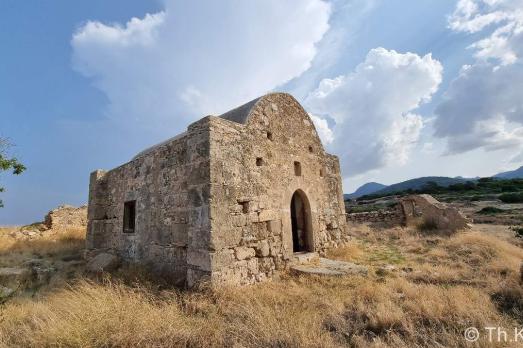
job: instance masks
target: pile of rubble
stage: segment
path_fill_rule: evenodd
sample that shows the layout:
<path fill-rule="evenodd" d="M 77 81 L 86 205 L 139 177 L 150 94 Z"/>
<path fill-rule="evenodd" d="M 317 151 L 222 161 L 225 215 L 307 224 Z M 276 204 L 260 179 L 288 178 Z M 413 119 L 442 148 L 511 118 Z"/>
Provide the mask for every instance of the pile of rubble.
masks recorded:
<path fill-rule="evenodd" d="M 62 205 L 50 211 L 45 217 L 43 222 L 39 222 L 20 227 L 20 228 L 9 233 L 9 236 L 13 238 L 23 240 L 39 238 L 43 237 L 72 228 L 85 229 L 87 226 L 87 206 L 75 207 L 68 205 Z"/>
<path fill-rule="evenodd" d="M 421 223 L 429 223 L 433 226 L 435 230 L 450 232 L 468 228 L 470 221 L 457 209 L 444 203 L 440 202 L 433 197 L 427 194 L 422 194 L 418 195 L 411 195 L 397 199 L 397 204 L 386 210 L 352 213 L 347 214 L 347 221 L 357 223 L 381 223 L 389 225 L 401 225 L 405 226 L 412 225 L 417 225 Z"/>
<path fill-rule="evenodd" d="M 4 267 L 0 267 L 0 304 L 6 301 L 16 293 L 26 291 L 32 291 L 50 283 L 55 278 L 74 270 L 79 265 L 84 265 L 83 255 L 76 250 L 68 251 L 67 246 L 63 252 L 52 257 L 46 254 L 45 250 L 35 249 L 35 252 L 23 254 L 14 252 L 15 256 L 11 257 L 9 247 L 4 252 L 6 256 L 2 261 Z M 0 236 L 0 243 L 4 242 L 6 246 L 20 244 L 38 246 L 37 242 L 57 242 L 62 235 L 71 236 L 70 232 L 85 231 L 87 223 L 87 206 L 75 207 L 64 205 L 49 212 L 45 217 L 45 221 L 21 227 Z"/>

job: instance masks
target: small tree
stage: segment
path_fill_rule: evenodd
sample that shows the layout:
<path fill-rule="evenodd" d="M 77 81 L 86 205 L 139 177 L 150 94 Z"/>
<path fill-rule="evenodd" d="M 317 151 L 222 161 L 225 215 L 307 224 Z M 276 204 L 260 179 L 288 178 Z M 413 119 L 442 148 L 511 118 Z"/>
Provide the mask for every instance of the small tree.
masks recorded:
<path fill-rule="evenodd" d="M 22 172 L 26 170 L 26 167 L 22 164 L 14 157 L 9 157 L 8 150 L 10 146 L 9 142 L 5 139 L 0 138 L 0 173 L 6 171 L 12 170 L 12 174 L 17 175 L 21 174 Z M 0 192 L 4 192 L 4 187 L 0 186 Z M 0 199 L 0 208 L 3 207 L 3 203 Z"/>

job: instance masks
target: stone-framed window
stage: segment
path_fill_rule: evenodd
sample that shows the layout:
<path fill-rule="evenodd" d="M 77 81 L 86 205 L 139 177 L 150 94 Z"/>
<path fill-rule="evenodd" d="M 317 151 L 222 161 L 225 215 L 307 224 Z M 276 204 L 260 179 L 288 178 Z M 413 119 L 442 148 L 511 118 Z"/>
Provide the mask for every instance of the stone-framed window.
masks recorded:
<path fill-rule="evenodd" d="M 313 153 L 314 149 L 312 145 L 311 145 L 309 146 L 308 147 L 308 151 L 311 153 Z"/>
<path fill-rule="evenodd" d="M 132 200 L 134 201 L 128 201 L 124 203 L 123 227 L 123 232 L 126 233 L 133 233 L 135 232 L 136 210 L 136 201 Z"/>
<path fill-rule="evenodd" d="M 267 131 L 266 135 L 267 139 L 268 139 L 272 141 L 273 139 L 273 133 L 269 131 Z"/>
<path fill-rule="evenodd" d="M 261 157 L 257 157 L 256 160 L 256 166 L 262 166 L 264 163 L 263 158 Z"/>
<path fill-rule="evenodd" d="M 295 176 L 299 176 L 303 175 L 301 173 L 301 163 L 297 161 L 295 161 L 294 164 L 294 170 Z"/>
<path fill-rule="evenodd" d="M 320 177 L 324 177 L 324 169 L 322 168 L 320 168 L 319 173 Z"/>

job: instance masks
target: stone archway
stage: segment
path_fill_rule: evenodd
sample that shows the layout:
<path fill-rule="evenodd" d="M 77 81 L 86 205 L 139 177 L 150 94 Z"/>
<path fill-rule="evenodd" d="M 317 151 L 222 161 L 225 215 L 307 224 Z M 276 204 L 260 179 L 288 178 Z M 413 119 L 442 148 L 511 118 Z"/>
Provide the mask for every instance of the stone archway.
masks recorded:
<path fill-rule="evenodd" d="M 291 215 L 292 242 L 293 252 L 310 252 L 314 251 L 314 246 L 313 237 L 310 205 L 306 195 L 303 191 L 297 189 L 292 196 L 290 205 Z"/>

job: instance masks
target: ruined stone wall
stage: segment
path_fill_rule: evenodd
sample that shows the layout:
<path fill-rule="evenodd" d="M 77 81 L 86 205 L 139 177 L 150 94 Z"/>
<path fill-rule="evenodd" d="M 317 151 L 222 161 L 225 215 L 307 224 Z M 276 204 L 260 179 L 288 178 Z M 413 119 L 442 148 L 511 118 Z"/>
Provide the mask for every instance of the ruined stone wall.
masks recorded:
<path fill-rule="evenodd" d="M 399 225 L 404 224 L 405 218 L 400 208 L 396 208 L 391 210 L 381 210 L 365 212 L 351 213 L 347 213 L 347 221 L 355 223 L 383 223 L 387 225 Z"/>
<path fill-rule="evenodd" d="M 271 94 L 257 103 L 246 125 L 215 117 L 210 118 L 211 180 L 211 221 L 210 262 L 207 266 L 216 282 L 224 281 L 241 284 L 261 281 L 273 275 L 274 271 L 285 268 L 293 253 L 290 211 L 291 197 L 295 191 L 300 190 L 307 196 L 310 208 L 313 250 L 321 252 L 344 242 L 347 238 L 345 231 L 346 225 L 338 158 L 325 153 L 310 118 L 292 97 L 282 94 Z M 301 175 L 295 175 L 294 162 L 300 162 Z"/>
<path fill-rule="evenodd" d="M 444 203 L 438 201 L 433 197 L 427 194 L 422 194 L 418 195 L 411 195 L 399 198 L 396 205 L 391 209 L 365 212 L 351 213 L 347 213 L 347 221 L 354 223 L 382 223 L 388 225 L 418 225 L 423 222 L 429 222 L 433 224 L 436 229 L 442 232 L 454 231 L 467 228 L 470 221 L 457 209 Z"/>
<path fill-rule="evenodd" d="M 75 207 L 68 205 L 63 205 L 52 210 L 45 216 L 44 220 L 44 224 L 47 229 L 53 229 L 80 228 L 85 228 L 87 224 L 87 206 Z"/>
<path fill-rule="evenodd" d="M 469 228 L 469 220 L 457 209 L 444 203 L 440 202 L 433 197 L 427 194 L 422 194 L 418 195 L 410 195 L 401 199 L 400 202 L 405 218 L 405 224 L 416 224 L 420 218 L 427 222 L 433 223 L 438 230 L 444 231 L 457 231 L 457 230 Z"/>
<path fill-rule="evenodd" d="M 208 200 L 209 194 L 209 131 L 207 119 L 203 119 L 189 126 L 187 132 L 154 148 L 119 167 L 107 172 L 99 170 L 91 174 L 89 197 L 87 245 L 87 256 L 103 251 L 108 251 L 116 254 L 124 260 L 149 265 L 164 276 L 170 276 L 179 283 L 185 282 L 188 277 L 201 277 L 200 268 L 188 261 L 188 254 L 192 254 L 199 249 L 208 250 L 208 233 L 210 229 Z M 123 224 L 124 202 L 136 200 L 136 224 L 134 233 L 124 233 Z"/>

